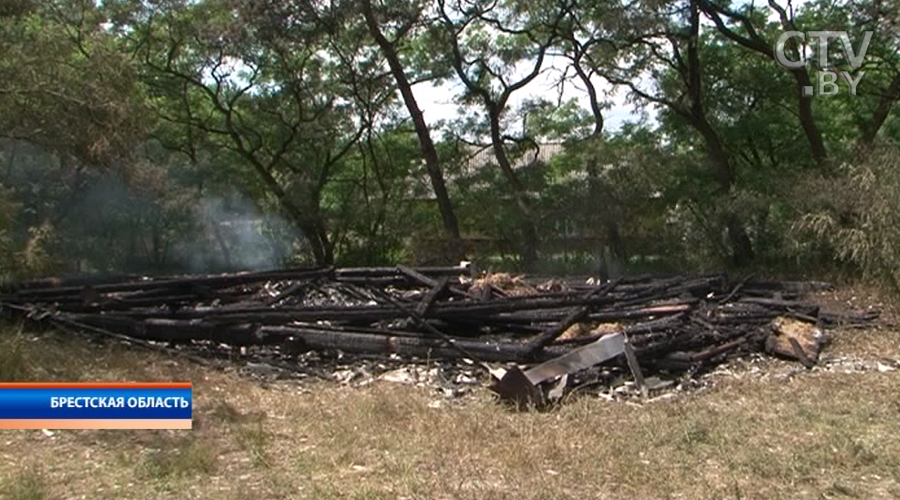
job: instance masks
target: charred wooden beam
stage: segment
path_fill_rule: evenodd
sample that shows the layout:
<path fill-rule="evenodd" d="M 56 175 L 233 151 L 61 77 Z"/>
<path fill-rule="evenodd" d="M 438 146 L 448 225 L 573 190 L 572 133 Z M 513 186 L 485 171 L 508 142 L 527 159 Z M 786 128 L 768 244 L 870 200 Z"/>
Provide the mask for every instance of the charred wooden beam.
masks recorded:
<path fill-rule="evenodd" d="M 111 332 L 151 346 L 158 342 L 193 345 L 267 346 L 268 351 L 290 354 L 307 349 L 366 354 L 392 354 L 422 358 L 467 358 L 490 361 L 542 361 L 577 352 L 611 334 L 627 336 L 642 369 L 657 370 L 710 366 L 738 353 L 764 351 L 774 320 L 793 317 L 820 328 L 840 323 L 852 326 L 872 322 L 878 313 L 833 314 L 803 300 L 804 292 L 823 288 L 819 283 L 744 281 L 735 284 L 722 275 L 625 278 L 602 284 L 572 284 L 550 293 L 529 284 L 518 289 L 483 281 L 474 288 L 466 267 L 413 268 L 401 266 L 339 269 L 293 269 L 208 276 L 183 276 L 148 279 L 132 277 L 31 282 L 7 286 L 0 298 L 0 309 L 17 315 L 98 332 Z M 797 347 L 787 344 L 779 352 L 793 354 Z M 815 356 L 799 357 L 806 365 L 815 361 Z M 477 290 L 492 290 L 490 297 L 480 297 Z"/>
<path fill-rule="evenodd" d="M 441 339 L 430 337 L 418 337 L 379 335 L 347 332 L 338 332 L 298 327 L 262 327 L 262 334 L 273 334 L 290 338 L 286 341 L 299 350 L 338 350 L 350 353 L 367 353 L 396 354 L 401 356 L 434 359 L 457 359 L 461 356 L 459 350 Z M 521 361 L 527 356 L 527 346 L 523 343 L 465 339 L 459 338 L 454 342 L 482 361 Z M 545 350 L 541 357 L 548 359 L 568 352 L 564 348 L 555 347 Z"/>

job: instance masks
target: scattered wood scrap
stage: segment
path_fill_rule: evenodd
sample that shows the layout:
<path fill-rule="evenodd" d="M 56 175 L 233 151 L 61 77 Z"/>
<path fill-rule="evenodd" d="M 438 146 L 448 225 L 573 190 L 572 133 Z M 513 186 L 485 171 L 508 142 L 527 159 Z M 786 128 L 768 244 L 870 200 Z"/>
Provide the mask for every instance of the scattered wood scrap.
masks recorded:
<path fill-rule="evenodd" d="M 823 310 L 803 298 L 810 292 L 827 288 L 827 283 L 745 280 L 733 282 L 723 275 L 657 277 L 635 276 L 602 283 L 570 279 L 539 280 L 505 275 L 472 276 L 467 266 L 411 268 L 401 267 L 293 269 L 205 276 L 143 277 L 134 275 L 8 283 L 0 285 L 0 307 L 8 314 L 89 334 L 105 334 L 206 357 L 232 356 L 235 348 L 272 350 L 281 357 L 281 367 L 304 352 L 397 356 L 411 360 L 466 359 L 475 362 L 506 362 L 539 366 L 510 373 L 534 386 L 597 364 L 627 364 L 619 344 L 627 342 L 632 369 L 647 375 L 670 374 L 713 367 L 734 356 L 757 352 L 795 359 L 807 366 L 815 364 L 827 337 L 823 332 L 837 325 L 860 325 L 876 320 L 878 313 L 842 314 Z"/>

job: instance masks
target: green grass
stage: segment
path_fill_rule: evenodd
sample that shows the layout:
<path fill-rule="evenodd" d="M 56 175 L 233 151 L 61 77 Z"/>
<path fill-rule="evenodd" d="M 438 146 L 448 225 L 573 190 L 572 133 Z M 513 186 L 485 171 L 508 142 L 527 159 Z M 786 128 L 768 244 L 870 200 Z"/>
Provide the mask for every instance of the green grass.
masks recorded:
<path fill-rule="evenodd" d="M 209 475 L 215 471 L 218 452 L 210 443 L 190 438 L 185 440 L 177 442 L 162 449 L 150 451 L 138 466 L 139 475 L 153 480 L 164 481 L 198 475 Z"/>
<path fill-rule="evenodd" d="M 42 469 L 34 466 L 28 466 L 10 477 L 0 481 L 0 499 L 5 500 L 47 500 L 52 498 L 51 491 L 46 475 Z"/>
<path fill-rule="evenodd" d="M 28 361 L 26 357 L 25 338 L 21 327 L 14 327 L 0 323 L 0 381 L 14 381 L 27 380 L 29 374 Z"/>
<path fill-rule="evenodd" d="M 236 438 L 239 445 L 250 454 L 253 464 L 258 467 L 268 468 L 272 466 L 272 461 L 269 451 L 269 447 L 272 441 L 272 435 L 266 428 L 262 420 L 256 420 L 256 421 L 245 424 L 236 429 Z"/>

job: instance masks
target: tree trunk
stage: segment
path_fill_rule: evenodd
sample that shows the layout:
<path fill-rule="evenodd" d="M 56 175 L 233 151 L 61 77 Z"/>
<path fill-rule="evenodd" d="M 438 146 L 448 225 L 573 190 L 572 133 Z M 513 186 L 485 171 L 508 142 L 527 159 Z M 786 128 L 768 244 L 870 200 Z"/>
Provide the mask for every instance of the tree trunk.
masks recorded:
<path fill-rule="evenodd" d="M 322 257 L 317 264 L 322 267 L 326 266 L 330 266 L 334 264 L 334 244 L 330 241 L 325 223 L 321 216 L 317 214 L 315 223 L 317 234 L 317 238 L 320 243 L 322 252 Z"/>
<path fill-rule="evenodd" d="M 692 126 L 699 131 L 704 140 L 712 169 L 716 176 L 721 193 L 726 196 L 731 192 L 735 182 L 735 176 L 729 155 L 721 139 L 707 118 L 702 97 L 701 65 L 699 55 L 700 10 L 698 0 L 691 0 L 691 36 L 688 42 L 688 68 L 687 66 L 690 98 L 690 109 L 688 113 Z M 725 206 L 724 220 L 728 239 L 731 247 L 733 264 L 743 266 L 751 262 L 754 257 L 752 243 L 739 217 L 730 206 Z"/>
<path fill-rule="evenodd" d="M 727 196 L 733 189 L 735 178 L 729 156 L 721 140 L 704 115 L 693 116 L 693 124 L 700 132 L 704 139 L 710 163 L 719 183 L 719 189 L 722 194 Z M 731 259 L 733 264 L 737 266 L 744 266 L 750 263 L 755 257 L 752 242 L 741 221 L 739 215 L 735 213 L 731 207 L 726 205 L 724 219 L 727 235 L 732 251 Z"/>
<path fill-rule="evenodd" d="M 865 125 L 860 142 L 861 147 L 868 147 L 873 143 L 879 131 L 889 115 L 892 109 L 900 97 L 900 74 L 896 74 L 887 89 L 883 92 L 874 112 L 872 120 Z"/>
<path fill-rule="evenodd" d="M 800 123 L 810 145 L 812 155 L 817 164 L 824 165 L 827 159 L 827 152 L 822 135 L 815 121 L 812 110 L 812 95 L 804 95 L 804 89 L 813 86 L 808 73 L 805 67 L 797 70 L 792 71 L 796 81 L 796 88 L 798 95 L 798 112 Z"/>
<path fill-rule="evenodd" d="M 620 232 L 618 223 L 614 220 L 608 220 L 606 224 L 606 240 L 607 242 L 613 257 L 623 264 L 628 261 L 628 255 L 623 241 Z"/>
<path fill-rule="evenodd" d="M 589 103 L 594 120 L 594 128 L 592 132 L 592 136 L 598 138 L 602 137 L 604 123 L 604 119 L 596 88 L 588 75 L 581 66 L 581 61 L 584 55 L 584 51 L 575 39 L 571 41 L 577 53 L 573 62 L 573 66 L 582 83 L 585 87 L 588 93 Z"/>
<path fill-rule="evenodd" d="M 729 241 L 732 248 L 732 264 L 739 267 L 748 265 L 755 258 L 755 254 L 752 243 L 739 217 L 729 209 L 726 213 L 726 229 Z"/>
<path fill-rule="evenodd" d="M 524 270 L 533 270 L 538 260 L 539 248 L 539 238 L 533 210 L 528 200 L 526 189 L 514 171 L 504 146 L 500 126 L 500 112 L 493 106 L 489 111 L 489 116 L 492 146 L 498 165 L 511 187 L 520 219 L 520 228 L 522 232 L 522 249 L 521 254 L 523 261 Z"/>
<path fill-rule="evenodd" d="M 379 46 L 387 61 L 402 97 L 413 122 L 427 170 L 442 218 L 445 232 L 449 240 L 452 254 L 460 258 L 464 256 L 458 223 L 445 183 L 438 155 L 427 124 L 415 98 L 411 84 L 405 73 L 395 46 L 395 42 L 391 42 L 384 36 L 379 27 L 378 21 L 375 17 L 370 0 L 365 0 L 362 4 L 364 15 L 369 32 Z"/>
<path fill-rule="evenodd" d="M 296 225 L 303 231 L 303 236 L 309 246 L 316 265 L 320 267 L 324 267 L 331 266 L 334 262 L 333 244 L 329 242 L 328 236 L 323 223 L 319 221 L 312 220 L 308 217 Z"/>
<path fill-rule="evenodd" d="M 285 213 L 290 219 L 293 224 L 304 232 L 304 237 L 309 244 L 316 266 L 327 267 L 334 263 L 333 245 L 328 242 L 327 231 L 321 217 L 317 212 L 315 216 L 316 222 L 310 223 L 310 216 L 305 214 L 303 210 L 292 201 L 285 190 L 272 175 L 256 158 L 249 154 L 242 154 L 258 173 L 269 190 L 276 197 Z M 318 212 L 318 198 L 312 210 Z"/>

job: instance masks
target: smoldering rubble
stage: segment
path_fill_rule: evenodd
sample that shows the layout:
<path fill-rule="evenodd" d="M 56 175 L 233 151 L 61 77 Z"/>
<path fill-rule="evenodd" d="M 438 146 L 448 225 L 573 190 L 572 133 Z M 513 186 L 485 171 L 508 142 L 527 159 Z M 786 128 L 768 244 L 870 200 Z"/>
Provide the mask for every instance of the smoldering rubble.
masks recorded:
<path fill-rule="evenodd" d="M 879 318 L 877 311 L 836 313 L 807 301 L 808 293 L 828 289 L 828 283 L 747 279 L 734 280 L 720 274 L 697 276 L 636 276 L 607 281 L 581 278 L 551 279 L 477 273 L 465 263 L 459 266 L 418 268 L 405 267 L 290 269 L 243 273 L 159 277 L 129 276 L 51 279 L 3 284 L 0 303 L 5 313 L 87 335 L 112 338 L 206 362 L 217 359 L 239 360 L 250 373 L 291 372 L 347 380 L 375 371 L 401 382 L 416 382 L 425 377 L 441 381 L 449 392 L 458 384 L 486 383 L 504 400 L 543 406 L 586 384 L 610 388 L 625 380 L 642 393 L 671 384 L 685 375 L 708 372 L 736 358 L 764 355 L 792 360 L 805 369 L 815 366 L 833 328 L 867 325 Z"/>

